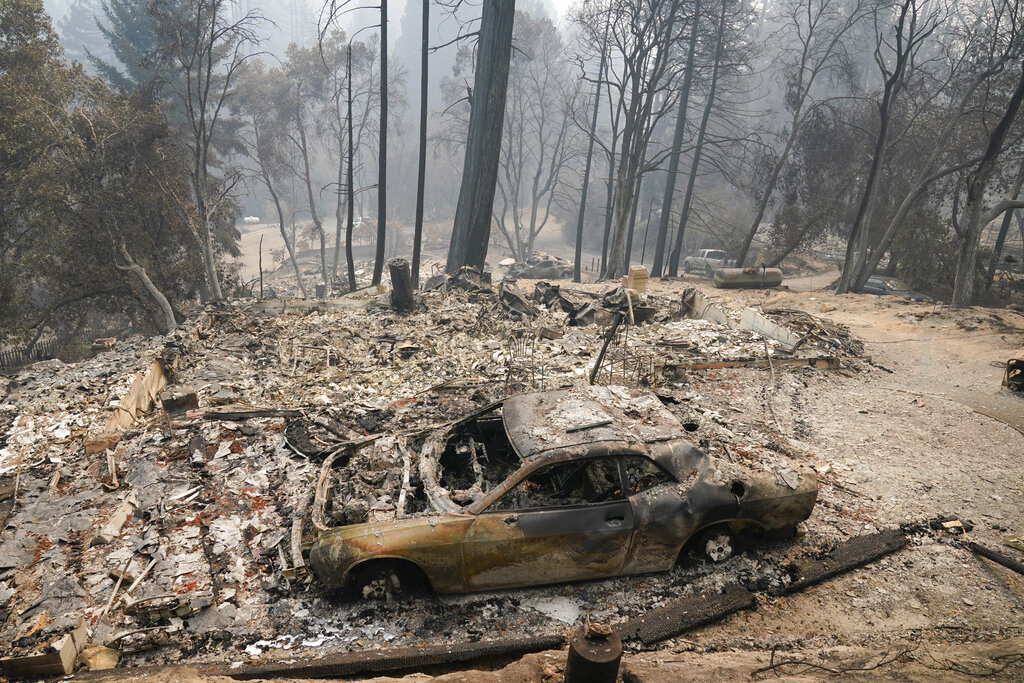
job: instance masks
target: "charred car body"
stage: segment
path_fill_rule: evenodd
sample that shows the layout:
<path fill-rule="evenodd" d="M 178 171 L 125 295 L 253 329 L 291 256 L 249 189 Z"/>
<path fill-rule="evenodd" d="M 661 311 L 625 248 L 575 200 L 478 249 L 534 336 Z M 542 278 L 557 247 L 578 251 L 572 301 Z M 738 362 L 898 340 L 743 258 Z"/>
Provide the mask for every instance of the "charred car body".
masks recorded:
<path fill-rule="evenodd" d="M 564 279 L 573 277 L 573 262 L 540 252 L 535 252 L 524 261 L 512 264 L 508 269 L 508 277 L 513 278 L 536 279 Z"/>
<path fill-rule="evenodd" d="M 697 536 L 712 559 L 723 559 L 731 552 L 728 533 L 747 528 L 773 530 L 790 528 L 810 515 L 817 496 L 817 476 L 808 468 L 788 464 L 772 474 L 706 456 L 693 445 L 675 416 L 650 392 L 620 387 L 595 387 L 518 395 L 426 434 L 416 458 L 401 437 L 394 444 L 405 465 L 396 503 L 364 522 L 329 527 L 325 510 L 330 475 L 322 476 L 317 498 L 320 533 L 310 551 L 310 563 L 319 580 L 332 587 L 348 587 L 365 596 L 393 590 L 414 579 L 427 581 L 436 593 L 467 592 L 670 570 L 687 542 Z"/>

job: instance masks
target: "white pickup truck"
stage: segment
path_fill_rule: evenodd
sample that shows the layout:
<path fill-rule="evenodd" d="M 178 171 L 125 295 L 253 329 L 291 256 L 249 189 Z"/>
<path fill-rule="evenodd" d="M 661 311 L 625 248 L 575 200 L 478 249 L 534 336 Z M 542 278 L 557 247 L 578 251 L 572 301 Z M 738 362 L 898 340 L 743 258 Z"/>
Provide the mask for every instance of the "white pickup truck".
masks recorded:
<path fill-rule="evenodd" d="M 685 273 L 695 272 L 703 274 L 707 277 L 711 277 L 716 269 L 730 266 L 734 264 L 734 261 L 727 259 L 727 254 L 725 251 L 716 249 L 704 249 L 686 257 L 683 262 L 683 269 Z"/>

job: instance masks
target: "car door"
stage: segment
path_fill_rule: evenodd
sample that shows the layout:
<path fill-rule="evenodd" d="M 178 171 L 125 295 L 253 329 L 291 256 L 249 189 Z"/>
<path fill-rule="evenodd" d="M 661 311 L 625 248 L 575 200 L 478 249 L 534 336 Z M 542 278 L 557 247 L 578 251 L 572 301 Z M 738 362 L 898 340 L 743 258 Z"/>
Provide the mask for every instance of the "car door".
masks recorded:
<path fill-rule="evenodd" d="M 632 549 L 622 573 L 640 573 L 669 570 L 674 565 L 680 548 L 693 531 L 694 520 L 688 509 L 683 494 L 676 480 L 648 457 L 639 455 L 627 455 L 622 457 L 635 527 Z"/>
<path fill-rule="evenodd" d="M 624 493 L 618 461 L 613 456 L 561 462 L 541 467 L 529 474 L 476 518 L 470 526 L 462 544 L 465 582 L 474 589 L 501 588 L 613 576 L 621 570 L 630 547 L 634 527 L 632 508 Z"/>

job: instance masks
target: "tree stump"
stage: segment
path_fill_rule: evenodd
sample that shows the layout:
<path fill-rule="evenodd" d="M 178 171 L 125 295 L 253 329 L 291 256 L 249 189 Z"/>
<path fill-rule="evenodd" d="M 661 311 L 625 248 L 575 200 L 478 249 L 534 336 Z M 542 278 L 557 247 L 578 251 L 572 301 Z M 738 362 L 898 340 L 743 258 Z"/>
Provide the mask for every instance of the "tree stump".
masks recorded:
<path fill-rule="evenodd" d="M 392 286 L 391 302 L 394 309 L 400 312 L 407 312 L 412 310 L 415 304 L 410 264 L 405 258 L 395 258 L 388 262 Z"/>

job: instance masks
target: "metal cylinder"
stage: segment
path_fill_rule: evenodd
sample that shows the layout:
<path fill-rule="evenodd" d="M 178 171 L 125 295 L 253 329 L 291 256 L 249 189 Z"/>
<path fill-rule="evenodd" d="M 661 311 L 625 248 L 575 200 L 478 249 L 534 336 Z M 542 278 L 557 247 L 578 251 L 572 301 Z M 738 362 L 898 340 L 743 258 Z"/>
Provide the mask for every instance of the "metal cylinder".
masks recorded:
<path fill-rule="evenodd" d="M 617 677 L 622 651 L 622 644 L 619 636 L 606 625 L 587 623 L 576 630 L 570 639 L 564 678 L 565 683 L 614 683 Z"/>
<path fill-rule="evenodd" d="M 721 268 L 714 271 L 713 278 L 714 285 L 719 288 L 770 288 L 779 286 L 783 278 L 782 270 L 775 268 L 749 267 L 751 268 Z"/>

